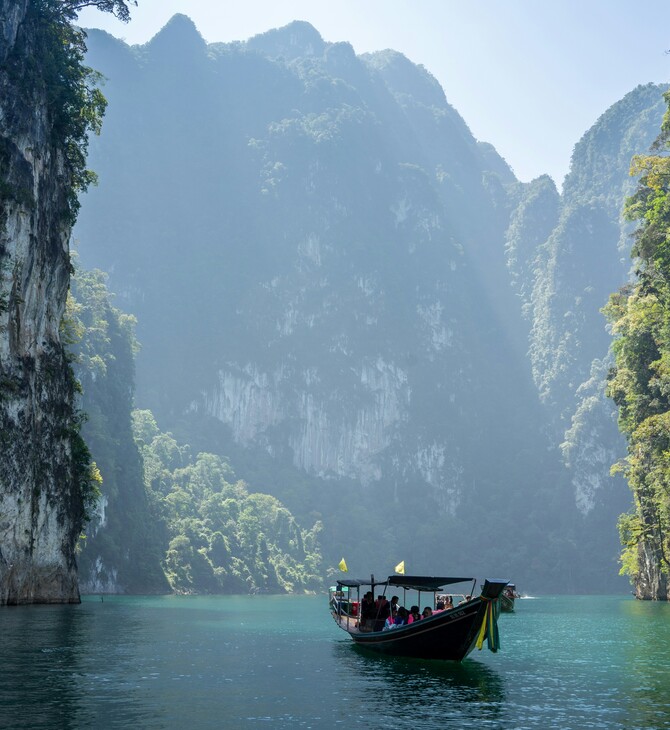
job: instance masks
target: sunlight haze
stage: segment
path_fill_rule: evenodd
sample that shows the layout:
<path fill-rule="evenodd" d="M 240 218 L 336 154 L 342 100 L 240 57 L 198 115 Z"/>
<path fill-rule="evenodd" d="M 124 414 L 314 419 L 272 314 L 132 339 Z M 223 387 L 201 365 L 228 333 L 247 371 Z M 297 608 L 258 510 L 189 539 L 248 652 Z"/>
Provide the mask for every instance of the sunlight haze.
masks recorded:
<path fill-rule="evenodd" d="M 412 3 L 401 0 L 369 0 L 365 3 L 343 0 L 337 3 L 318 3 L 295 0 L 279 3 L 268 0 L 252 0 L 241 5 L 205 0 L 140 0 L 127 26 L 95 10 L 84 10 L 79 17 L 83 27 L 101 27 L 132 44 L 143 44 L 159 31 L 176 12 L 190 16 L 207 42 L 240 41 L 295 20 L 309 21 L 328 42 L 348 41 L 358 54 L 390 48 L 404 53 L 412 62 L 422 64 L 440 81 L 449 102 L 457 109 L 478 139 L 492 143 L 523 182 L 547 173 L 560 185 L 567 172 L 573 145 L 607 108 L 639 84 L 665 82 L 669 77 L 668 32 L 670 5 L 656 0 L 639 5 L 622 1 L 539 3 L 527 0 L 505 3 L 495 2 L 465 3 L 448 0 L 426 0 Z"/>

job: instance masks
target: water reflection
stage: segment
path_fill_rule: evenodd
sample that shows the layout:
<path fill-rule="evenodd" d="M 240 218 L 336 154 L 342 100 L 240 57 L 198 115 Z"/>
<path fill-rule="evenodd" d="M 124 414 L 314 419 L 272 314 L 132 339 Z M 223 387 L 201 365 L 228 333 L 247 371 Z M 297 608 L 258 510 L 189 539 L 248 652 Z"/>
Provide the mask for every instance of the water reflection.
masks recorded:
<path fill-rule="evenodd" d="M 0 727 L 23 728 L 56 728 L 63 729 L 109 725 L 112 719 L 106 701 L 115 701 L 127 695 L 127 689 L 114 682 L 116 697 L 108 697 L 107 690 L 109 676 L 124 659 L 123 647 L 133 634 L 133 621 L 124 622 L 122 636 L 118 624 L 110 634 L 109 624 L 100 622 L 94 611 L 83 606 L 32 606 L 3 609 L 0 618 L 4 654 L 0 666 Z M 125 720 L 139 722 L 139 715 L 126 705 Z"/>
<path fill-rule="evenodd" d="M 70 728 L 77 724 L 79 709 L 78 695 L 73 677 L 77 670 L 82 638 L 82 628 L 79 615 L 72 606 L 52 607 L 23 607 L 3 610 L 2 617 L 3 641 L 3 660 L 0 672 L 0 718 L 6 727 L 53 727 Z"/>
<path fill-rule="evenodd" d="M 393 718 L 395 726 L 414 727 L 418 724 L 439 722 L 440 728 L 461 728 L 483 723 L 490 728 L 498 726 L 505 697 L 504 685 L 499 675 L 487 665 L 473 660 L 460 663 L 384 656 L 354 645 L 343 643 L 334 646 L 334 659 L 340 670 L 357 679 L 356 687 L 368 713 L 372 711 L 374 716 Z"/>
<path fill-rule="evenodd" d="M 494 656 L 482 651 L 461 664 L 388 657 L 355 646 L 348 637 L 324 622 L 321 603 L 311 599 L 153 599 L 121 597 L 79 606 L 4 608 L 0 613 L 2 660 L 0 667 L 0 728 L 184 728 L 329 727 L 460 728 L 524 728 L 528 730 L 595 727 L 605 730 L 670 730 L 670 695 L 667 690 L 670 673 L 670 605 L 642 603 L 615 597 L 546 599 L 505 618 L 503 651 Z"/>
<path fill-rule="evenodd" d="M 629 687 L 626 697 L 629 717 L 635 718 L 635 727 L 653 729 L 670 727 L 670 695 L 668 691 L 668 676 L 670 676 L 670 655 L 658 648 L 670 646 L 670 605 L 666 602 L 626 601 L 621 603 L 621 609 L 627 631 L 623 638 L 627 670 L 625 680 Z"/>

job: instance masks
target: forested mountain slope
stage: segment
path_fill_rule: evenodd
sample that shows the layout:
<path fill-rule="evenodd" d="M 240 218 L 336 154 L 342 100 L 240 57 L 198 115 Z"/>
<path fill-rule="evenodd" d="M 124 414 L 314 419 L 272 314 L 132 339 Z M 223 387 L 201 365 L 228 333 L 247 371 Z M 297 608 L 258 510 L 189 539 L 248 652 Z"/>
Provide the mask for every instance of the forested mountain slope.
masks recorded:
<path fill-rule="evenodd" d="M 160 523 L 151 510 L 144 483 L 142 456 L 133 436 L 131 421 L 134 393 L 134 358 L 137 345 L 134 335 L 134 319 L 114 307 L 102 271 L 89 272 L 78 268 L 71 282 L 71 292 L 62 328 L 79 385 L 81 406 L 86 415 L 82 432 L 101 476 L 100 496 L 79 545 L 78 564 L 81 591 L 87 593 L 151 593 L 168 591 L 168 586 L 160 563 L 165 547 L 161 543 Z"/>
<path fill-rule="evenodd" d="M 171 434 L 161 432 L 150 411 L 134 411 L 134 359 L 139 346 L 134 335 L 135 319 L 114 307 L 104 273 L 76 268 L 62 329 L 79 387 L 82 409 L 87 415 L 82 431 L 100 474 L 100 496 L 78 547 L 79 584 L 83 593 L 160 593 L 172 590 L 180 593 L 257 592 L 297 591 L 321 587 L 322 567 L 318 541 L 320 522 L 302 531 L 289 511 L 273 497 L 263 493 L 251 494 L 244 483 L 233 478 L 233 470 L 223 458 L 209 453 L 192 453 L 190 445 L 177 442 Z"/>
<path fill-rule="evenodd" d="M 563 200 L 547 178 L 522 186 L 492 147 L 475 140 L 433 76 L 392 50 L 358 57 L 347 43 L 328 44 L 306 23 L 295 23 L 242 43 L 206 45 L 188 18 L 176 16 L 148 45 L 132 48 L 102 32 L 89 32 L 89 63 L 104 72 L 110 105 L 103 134 L 91 144 L 91 164 L 100 174 L 100 186 L 85 197 L 77 230 L 84 264 L 105 269 L 124 309 L 138 317 L 138 406 L 152 409 L 161 424 L 196 449 L 229 457 L 238 475 L 279 497 L 306 528 L 321 518 L 324 557 L 335 564 L 344 553 L 353 570 L 389 570 L 402 558 L 417 571 L 503 573 L 535 589 L 602 590 L 616 585 L 616 516 L 626 506 L 626 487 L 610 481 L 584 509 L 558 447 L 576 402 L 574 394 L 601 350 L 575 350 L 574 379 L 562 390 L 552 372 L 571 336 L 590 341 L 581 325 L 603 328 L 598 289 L 585 296 L 592 282 L 566 277 L 579 293 L 554 296 L 560 249 L 569 258 L 594 246 L 590 233 L 617 258 L 601 262 L 616 278 L 620 232 L 613 201 L 592 214 L 602 195 L 614 199 L 624 184 L 623 146 L 617 142 L 622 175 L 592 191 L 578 185 L 582 167 L 577 154 Z M 632 114 L 608 135 L 647 145 L 630 131 L 638 117 Z M 601 264 L 595 250 L 572 264 L 581 273 Z M 583 305 L 573 325 L 568 315 L 576 296 Z M 564 231 L 574 231 L 572 248 L 559 242 Z M 597 138 L 585 157 L 601 155 Z"/>
<path fill-rule="evenodd" d="M 561 197 L 547 178 L 540 178 L 524 188 L 521 200 L 511 219 L 506 246 L 509 267 L 529 328 L 529 354 L 535 383 L 547 411 L 547 426 L 553 442 L 560 443 L 571 477 L 579 510 L 590 513 L 608 492 L 610 467 L 626 450 L 617 428 L 615 406 L 604 397 L 604 385 L 611 359 L 608 352 L 612 340 L 600 311 L 610 294 L 627 283 L 630 273 L 631 226 L 622 218 L 623 201 L 634 189 L 635 181 L 629 174 L 632 155 L 646 152 L 656 136 L 664 108 L 661 86 L 640 86 L 606 111 L 576 145 Z"/>
<path fill-rule="evenodd" d="M 669 350 L 668 327 L 670 306 L 668 245 L 670 189 L 670 112 L 666 109 L 659 135 L 652 149 L 654 154 L 636 155 L 631 168 L 640 177 L 636 192 L 626 200 L 625 217 L 638 223 L 632 252 L 635 268 L 630 285 L 612 295 L 605 311 L 611 324 L 615 339 L 613 349 L 615 362 L 608 375 L 607 393 L 619 407 L 619 426 L 627 438 L 628 454 L 618 465 L 626 477 L 634 496 L 632 508 L 621 517 L 619 524 L 624 551 L 622 557 L 623 569 L 630 575 L 638 598 L 649 600 L 670 600 L 670 587 L 668 583 L 670 502 L 669 495 L 670 472 L 668 460 L 670 437 L 670 404 L 668 400 L 668 368 Z M 666 92 L 663 99 L 670 104 L 670 94 Z"/>

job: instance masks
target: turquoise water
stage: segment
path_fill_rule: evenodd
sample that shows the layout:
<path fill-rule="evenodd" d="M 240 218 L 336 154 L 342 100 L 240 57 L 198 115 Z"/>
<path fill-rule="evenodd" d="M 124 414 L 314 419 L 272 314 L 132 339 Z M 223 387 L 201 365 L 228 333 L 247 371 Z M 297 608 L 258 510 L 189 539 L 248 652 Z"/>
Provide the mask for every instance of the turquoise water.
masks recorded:
<path fill-rule="evenodd" d="M 670 728 L 670 605 L 638 602 L 628 597 L 543 597 L 518 601 L 516 613 L 500 615 L 501 653 L 475 652 L 462 665 L 380 657 L 357 648 L 329 617 L 326 597 L 124 597 L 88 598 L 79 606 L 43 606 L 0 609 L 2 660 L 0 664 L 0 728 L 337 728 L 341 727 L 446 728 L 599 728 L 652 729 Z"/>

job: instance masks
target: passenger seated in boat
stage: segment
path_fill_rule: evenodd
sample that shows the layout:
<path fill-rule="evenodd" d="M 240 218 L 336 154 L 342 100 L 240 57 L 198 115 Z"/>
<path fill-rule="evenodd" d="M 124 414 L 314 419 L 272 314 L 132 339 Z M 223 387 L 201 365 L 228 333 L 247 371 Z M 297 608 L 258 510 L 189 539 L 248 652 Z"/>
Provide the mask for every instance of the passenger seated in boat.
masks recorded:
<path fill-rule="evenodd" d="M 396 625 L 399 626 L 404 625 L 408 623 L 408 619 L 409 613 L 404 607 L 398 607 L 397 614 L 395 620 Z"/>
<path fill-rule="evenodd" d="M 413 605 L 410 610 L 407 623 L 410 624 L 421 619 L 421 616 L 419 606 Z"/>
<path fill-rule="evenodd" d="M 372 591 L 368 591 L 364 596 L 361 602 L 360 625 L 360 629 L 363 631 L 370 631 L 374 630 L 374 625 L 376 614 L 376 609 Z"/>
<path fill-rule="evenodd" d="M 446 598 L 445 605 L 445 609 L 450 609 L 454 607 L 453 600 L 452 596 L 447 596 Z"/>
<path fill-rule="evenodd" d="M 397 611 L 392 609 L 390 616 L 385 619 L 383 630 L 385 631 L 396 628 Z"/>
<path fill-rule="evenodd" d="M 361 613 L 367 610 L 369 612 L 376 603 L 372 600 L 372 591 L 368 591 L 363 597 L 363 599 L 361 602 Z"/>
<path fill-rule="evenodd" d="M 374 631 L 382 631 L 384 627 L 386 619 L 391 615 L 390 604 L 383 594 L 378 597 L 375 618 L 375 622 Z"/>
<path fill-rule="evenodd" d="M 364 596 L 361 602 L 361 618 L 365 620 L 368 619 L 374 618 L 375 614 L 375 607 L 373 599 L 373 595 L 371 591 L 368 591 Z"/>
<path fill-rule="evenodd" d="M 425 618 L 432 616 L 433 612 L 431 607 L 427 606 L 426 606 L 423 611 L 422 613 L 422 617 Z"/>

